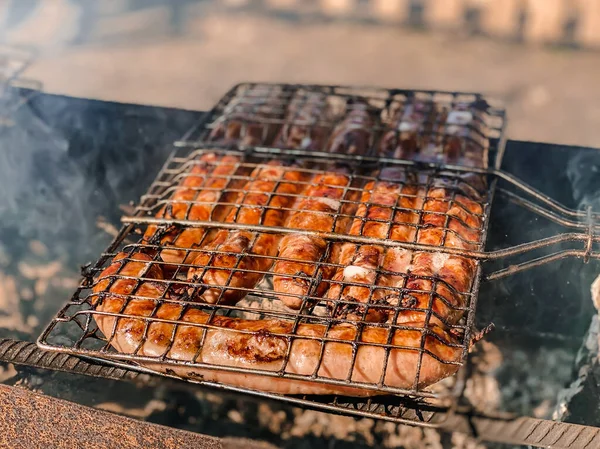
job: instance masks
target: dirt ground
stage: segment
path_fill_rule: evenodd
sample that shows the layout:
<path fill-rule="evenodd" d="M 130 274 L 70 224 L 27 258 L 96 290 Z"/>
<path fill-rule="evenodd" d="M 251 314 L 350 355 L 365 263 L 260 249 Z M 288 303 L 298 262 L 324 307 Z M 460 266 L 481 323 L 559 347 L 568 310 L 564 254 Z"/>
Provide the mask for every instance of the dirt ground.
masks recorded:
<path fill-rule="evenodd" d="M 240 1 L 223 2 L 180 0 L 167 6 L 160 0 L 144 2 L 113 0 L 92 8 L 86 1 L 50 0 L 41 3 L 31 0 L 19 0 L 17 9 L 2 8 L 5 26 L 2 33 L 6 43 L 34 49 L 37 56 L 25 75 L 43 82 L 46 91 L 77 96 L 196 109 L 207 108 L 234 83 L 253 80 L 347 84 L 364 84 L 394 87 L 480 91 L 505 101 L 509 117 L 509 138 L 592 146 L 600 146 L 600 88 L 600 53 L 515 44 L 479 37 L 467 37 L 454 34 L 340 20 L 326 21 L 234 8 Z"/>

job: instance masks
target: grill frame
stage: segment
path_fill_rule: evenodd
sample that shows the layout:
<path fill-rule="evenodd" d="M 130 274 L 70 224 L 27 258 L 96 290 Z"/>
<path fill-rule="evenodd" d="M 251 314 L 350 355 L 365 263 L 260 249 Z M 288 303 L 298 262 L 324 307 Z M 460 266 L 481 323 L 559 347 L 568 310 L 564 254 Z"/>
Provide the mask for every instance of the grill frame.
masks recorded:
<path fill-rule="evenodd" d="M 128 237 L 137 237 L 136 229 L 143 233 L 139 226 L 148 223 L 154 223 L 155 219 L 132 216 L 123 218 L 126 224 L 107 250 L 100 258 L 95 265 L 88 270 L 87 276 L 69 302 L 59 314 L 59 318 L 49 326 L 53 328 L 64 320 L 68 321 L 82 315 L 86 317 L 86 322 L 82 337 L 87 338 L 92 332 L 90 328 L 92 315 L 105 315 L 126 318 L 136 318 L 136 316 L 122 313 L 118 314 L 96 311 L 90 302 L 88 294 L 82 295 L 82 291 L 89 290 L 94 283 L 93 278 L 100 273 L 118 252 L 125 251 L 133 254 L 138 249 L 166 248 L 155 244 L 132 243 L 122 247 L 124 240 Z M 471 330 L 468 326 L 474 322 L 474 314 L 476 291 L 458 292 L 462 296 L 470 297 L 463 307 L 453 307 L 465 311 L 465 324 L 457 324 L 445 323 L 448 327 L 461 330 L 465 333 L 460 344 L 463 361 L 468 350 Z M 106 347 L 99 351 L 90 351 L 80 347 L 82 340 L 72 348 L 72 354 L 97 358 L 108 357 L 119 360 L 128 360 L 138 362 L 151 362 L 157 358 L 118 353 Z M 329 325 L 334 322 L 343 323 L 353 323 L 353 321 L 318 318 L 308 314 L 302 315 L 295 312 L 269 311 L 264 313 L 270 318 L 294 318 L 295 328 L 299 323 L 299 319 L 303 319 L 322 321 Z M 436 396 L 423 391 L 414 385 L 412 390 L 385 387 L 381 379 L 377 389 L 397 394 L 415 395 L 423 398 Z M 364 237 L 351 238 L 347 236 L 337 235 L 339 239 L 379 245 L 392 245 L 400 247 L 406 246 L 404 242 L 400 242 Z M 212 311 L 226 310 L 251 313 L 256 313 L 255 309 L 237 305 L 202 305 Z M 481 250 L 485 242 L 491 205 L 491 201 L 485 201 L 483 226 L 479 244 Z M 53 329 L 48 328 L 40 337 L 39 342 L 42 348 L 50 350 L 57 350 L 56 346 L 48 342 L 47 338 Z M 160 224 L 177 223 L 192 224 L 196 226 L 201 226 L 209 224 L 209 222 L 158 219 Z M 447 249 L 454 253 L 451 248 L 414 244 L 406 244 L 426 251 L 443 252 Z M 276 233 L 281 231 L 290 232 L 287 228 L 269 228 L 261 226 L 253 226 L 250 228 L 264 232 Z M 399 325 L 369 323 L 374 327 L 383 327 L 387 329 L 412 329 Z M 319 379 L 326 383 L 349 386 L 357 386 L 357 382 L 327 380 Z M 211 228 L 222 229 L 235 229 L 239 227 L 220 223 L 210 223 Z M 472 287 L 478 287 L 481 277 L 481 268 L 479 263 Z M 75 310 L 74 315 L 68 318 L 68 309 L 86 305 L 90 308 L 83 310 Z M 185 362 L 186 366 L 192 366 L 200 368 L 211 368 L 207 364 Z M 431 291 L 435 291 L 435 282 L 442 282 L 434 277 L 416 276 L 417 277 L 431 280 L 433 284 Z M 430 301 L 430 307 L 421 311 L 427 315 L 427 321 L 433 314 Z M 231 369 L 225 368 L 229 371 L 256 373 L 256 370 Z M 158 253 L 150 264 L 169 265 L 158 260 Z M 159 301 L 179 304 L 182 300 L 172 300 L 163 298 Z M 168 280 L 164 283 L 175 284 L 184 284 L 184 281 Z M 170 360 L 162 359 L 161 363 L 180 365 Z M 145 321 L 165 321 L 155 318 L 146 319 L 137 317 Z M 337 341 L 326 337 L 321 337 L 318 341 Z M 408 289 L 407 294 L 411 291 L 430 294 L 428 290 L 416 291 Z M 275 376 L 277 372 L 265 372 L 260 374 Z M 350 302 L 339 299 L 335 303 L 350 304 Z M 424 348 L 422 342 L 419 353 L 428 352 Z M 253 293 L 263 292 L 263 289 L 251 289 Z M 117 274 L 115 278 L 127 279 L 127 275 L 121 277 Z M 442 361 L 448 364 L 459 364 L 452 361 Z M 384 347 L 398 348 L 387 343 Z M 184 264 L 177 264 L 178 268 L 188 266 Z M 388 307 L 395 311 L 402 307 Z M 286 374 L 285 377 L 293 378 L 293 375 Z M 298 375 L 299 380 L 307 377 Z M 446 343 L 447 347 L 456 345 Z M 200 326 L 207 329 L 212 326 Z M 267 157 L 263 152 L 260 157 Z M 436 317 L 443 321 L 443 317 Z M 354 353 L 353 364 L 356 357 Z M 336 267 L 342 267 L 339 263 Z M 434 354 L 428 354 L 435 358 Z M 367 344 L 373 346 L 378 344 Z M 446 300 L 441 296 L 442 301 Z M 349 285 L 353 283 L 344 283 Z"/>
<path fill-rule="evenodd" d="M 330 97 L 335 97 L 348 101 L 359 101 L 388 113 L 388 119 L 391 119 L 392 106 L 399 103 L 412 104 L 416 102 L 423 102 L 430 105 L 443 105 L 450 108 L 462 103 L 470 105 L 472 111 L 477 111 L 473 118 L 477 124 L 485 126 L 483 131 L 470 125 L 458 125 L 460 129 L 479 134 L 489 145 L 485 150 L 483 168 L 500 168 L 505 147 L 506 112 L 500 102 L 476 92 L 440 90 L 385 88 L 361 85 L 354 86 L 309 84 L 273 83 L 238 83 L 227 91 L 196 125 L 189 130 L 179 141 L 174 142 L 175 148 L 190 149 L 209 142 L 212 147 L 234 148 L 239 145 L 211 141 L 209 135 L 215 122 L 222 120 L 227 107 L 240 91 L 256 89 L 280 89 L 290 101 L 296 92 L 318 93 Z M 283 154 L 296 155 L 308 154 L 320 157 L 336 157 L 343 158 L 347 156 L 323 151 L 308 151 L 277 147 L 274 141 L 272 145 L 261 144 L 251 145 L 255 151 L 266 151 L 272 154 L 279 152 Z M 368 153 L 356 157 L 362 160 L 375 159 L 386 159 L 377 154 L 376 144 L 380 143 L 377 134 L 390 129 L 390 122 L 381 123 L 382 118 L 379 123 L 368 128 L 373 132 Z M 253 118 L 252 122 L 291 126 L 296 124 L 307 125 L 304 121 L 291 120 L 282 114 L 280 118 L 266 120 Z M 326 124 L 331 128 L 343 121 L 344 115 L 334 117 Z M 430 137 L 439 134 L 421 128 L 417 133 L 421 136 L 426 135 Z M 435 161 L 434 165 L 449 165 L 441 161 Z M 433 125 L 431 121 L 425 120 L 421 123 Z M 309 124 L 309 126 L 319 126 L 319 122 Z"/>
<path fill-rule="evenodd" d="M 453 409 L 455 402 L 451 400 L 443 406 L 427 403 L 431 400 L 442 396 L 418 391 L 404 391 L 405 397 L 394 396 L 392 402 L 398 404 L 398 412 L 389 413 L 385 399 L 377 398 L 350 401 L 343 403 L 341 397 L 335 397 L 329 403 L 321 398 L 291 397 L 259 392 L 242 388 L 204 382 L 213 386 L 287 401 L 299 405 L 335 412 L 428 426 L 439 426 L 442 421 L 431 416 L 424 417 L 421 410 L 434 408 L 445 415 Z M 155 185 L 156 180 L 143 197 L 134 215 L 123 219 L 124 225 L 119 234 L 95 264 L 92 270 L 88 270 L 81 285 L 68 304 L 60 310 L 57 316 L 38 338 L 38 346 L 44 349 L 72 354 L 146 372 L 155 372 L 135 363 L 145 360 L 136 356 L 130 357 L 126 354 L 100 353 L 80 348 L 67 347 L 49 343 L 47 339 L 58 325 L 74 320 L 68 314 L 69 308 L 83 304 L 78 296 L 82 289 L 89 288 L 91 277 L 113 256 L 116 249 L 131 230 L 141 224 L 151 224 L 153 219 L 143 216 L 144 208 L 152 198 L 152 189 Z M 363 156 L 332 155 L 326 152 L 294 150 L 260 146 L 235 148 L 237 152 L 246 156 L 291 157 L 308 157 L 360 163 L 378 162 L 418 169 L 454 170 L 458 173 L 475 173 L 485 177 L 490 173 L 485 167 L 474 169 L 443 164 L 402 161 L 369 155 Z M 234 86 L 217 104 L 182 140 L 175 143 L 175 149 L 163 166 L 156 179 L 160 180 L 169 169 L 169 165 L 182 153 L 189 153 L 200 146 L 232 151 L 232 146 L 205 142 L 212 121 L 222 113 L 226 105 L 241 86 L 254 86 L 252 84 Z M 455 99 L 465 94 L 477 102 L 484 101 L 481 95 L 473 93 L 366 88 L 386 96 L 379 101 L 392 101 L 399 96 L 410 98 L 415 95 L 441 95 Z M 486 160 L 492 159 L 494 167 L 499 167 L 504 149 L 504 130 L 505 120 L 504 111 L 490 107 L 488 111 L 502 122 L 489 137 L 489 154 Z M 462 344 L 462 361 L 466 357 L 478 291 L 482 275 L 481 263 L 478 263 L 475 278 L 472 284 L 471 299 L 466 311 L 464 338 Z M 483 252 L 489 221 L 489 216 L 496 179 L 491 177 L 488 187 L 481 238 L 477 249 L 464 257 L 476 257 Z M 349 98 L 358 95 L 349 91 L 364 89 L 339 86 L 328 86 L 284 85 L 283 89 L 314 89 L 329 95 L 341 95 Z M 92 314 L 88 312 L 82 338 L 94 337 L 89 332 Z M 397 246 L 415 250 L 432 250 L 425 245 L 413 244 L 398 244 Z M 175 224 L 203 226 L 208 223 L 169 220 Z M 369 243 L 386 244 L 382 241 L 364 240 L 357 238 L 355 243 Z M 453 253 L 452 248 L 436 247 L 435 252 L 446 252 Z M 407 417 L 402 410 L 410 410 L 413 416 Z M 420 349 L 421 359 L 424 347 L 423 342 Z M 412 404 L 404 409 L 407 402 Z M 428 319 L 431 313 L 429 306 Z M 372 139 L 371 146 L 376 143 Z"/>

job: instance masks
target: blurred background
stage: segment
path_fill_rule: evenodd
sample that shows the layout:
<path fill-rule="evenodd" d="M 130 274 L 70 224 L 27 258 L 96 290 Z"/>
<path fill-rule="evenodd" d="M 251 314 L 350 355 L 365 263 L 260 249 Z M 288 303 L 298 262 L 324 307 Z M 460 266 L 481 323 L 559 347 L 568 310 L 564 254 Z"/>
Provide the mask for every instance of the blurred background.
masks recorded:
<path fill-rule="evenodd" d="M 509 113 L 509 134 L 510 138 L 593 146 L 600 146 L 600 52 L 600 0 L 589 0 L 207 0 L 0 0 L 0 42 L 34 52 L 34 62 L 25 75 L 43 82 L 45 91 L 90 98 L 206 110 L 233 84 L 242 81 L 269 81 L 375 85 L 395 87 L 480 91 L 504 101 Z"/>

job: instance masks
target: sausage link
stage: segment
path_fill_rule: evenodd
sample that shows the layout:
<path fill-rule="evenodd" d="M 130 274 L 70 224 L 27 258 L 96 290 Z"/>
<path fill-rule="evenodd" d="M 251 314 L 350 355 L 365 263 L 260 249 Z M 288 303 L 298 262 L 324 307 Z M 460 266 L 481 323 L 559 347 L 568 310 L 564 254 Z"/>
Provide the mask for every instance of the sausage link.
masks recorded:
<path fill-rule="evenodd" d="M 302 297 L 308 294 L 311 282 L 317 271 L 316 263 L 322 259 L 327 249 L 327 242 L 319 236 L 292 233 L 287 235 L 282 238 L 279 249 L 279 258 L 292 260 L 278 260 L 273 267 L 274 276 L 273 280 L 274 290 L 278 293 L 278 297 L 289 307 L 293 309 L 299 309 L 303 301 Z M 286 228 L 324 232 L 345 232 L 348 220 L 340 217 L 336 220 L 336 215 L 342 213 L 342 202 L 345 192 L 345 188 L 349 186 L 350 179 L 346 170 L 342 169 L 340 173 L 330 172 L 316 175 L 310 182 L 311 186 L 307 189 L 303 196 L 297 200 L 294 206 L 295 212 L 291 213 L 286 224 Z M 328 266 L 320 268 L 323 279 L 330 279 L 333 270 Z M 316 296 L 322 295 L 327 286 L 327 282 L 321 282 L 316 289 Z M 346 210 L 344 215 L 352 215 L 352 210 Z"/>
<path fill-rule="evenodd" d="M 249 231 L 236 231 L 220 230 L 214 240 L 200 251 L 188 272 L 188 279 L 208 286 L 199 293 L 191 291 L 194 296 L 200 295 L 201 299 L 209 303 L 220 302 L 226 304 L 235 303 L 247 294 L 244 289 L 252 289 L 257 285 L 272 265 L 281 236 L 274 233 L 260 233 Z M 304 175 L 301 171 L 287 167 L 276 161 L 271 161 L 265 166 L 258 166 L 238 197 L 237 204 L 241 205 L 230 212 L 226 221 L 249 225 L 259 225 L 277 227 L 284 225 L 288 210 L 293 203 L 294 197 L 302 191 Z M 223 289 L 227 286 L 233 289 Z"/>
<path fill-rule="evenodd" d="M 229 181 L 228 176 L 235 173 L 240 161 L 239 157 L 233 156 L 226 156 L 220 157 L 212 152 L 201 156 L 199 164 L 195 164 L 175 192 L 167 205 L 162 207 L 156 216 L 160 218 L 171 219 L 184 219 L 202 221 L 221 221 L 227 212 L 228 207 L 218 207 L 219 202 L 227 203 L 232 198 L 232 193 L 222 193 L 222 189 L 226 187 Z M 189 227 L 182 229 L 169 229 L 162 234 L 154 224 L 147 228 L 141 243 L 159 244 L 163 246 L 171 246 L 176 248 L 167 248 L 160 251 L 161 260 L 169 264 L 190 263 L 196 253 L 188 253 L 187 249 L 194 248 L 201 243 L 205 236 L 206 229 L 198 227 Z"/>
<path fill-rule="evenodd" d="M 215 142 L 229 144 L 256 145 L 270 143 L 275 136 L 280 126 L 277 122 L 282 120 L 285 111 L 284 104 L 284 92 L 279 86 L 254 86 L 244 93 L 233 98 L 225 108 L 220 117 L 215 123 L 208 139 Z"/>
<path fill-rule="evenodd" d="M 479 114 L 478 110 L 468 103 L 456 103 L 448 113 L 444 130 L 444 137 L 443 149 L 449 163 L 459 164 L 464 166 L 477 167 L 483 167 L 487 166 L 487 155 L 489 146 L 489 142 L 486 136 L 488 132 L 484 120 Z"/>
<path fill-rule="evenodd" d="M 282 128 L 275 142 L 275 146 L 297 149 L 302 149 L 314 151 L 323 150 L 327 141 L 331 126 L 322 123 L 330 120 L 326 95 L 319 92 L 305 92 L 301 91 L 295 95 L 290 103 L 286 117 L 285 122 L 290 124 L 285 124 Z"/>
<path fill-rule="evenodd" d="M 94 295 L 92 302 L 98 312 L 129 315 L 124 317 L 94 314 L 98 326 L 113 347 L 122 353 L 188 362 L 210 364 L 214 369 L 146 362 L 145 367 L 162 372 L 173 372 L 180 376 L 282 394 L 339 394 L 359 396 L 376 396 L 379 381 L 383 377 L 384 385 L 393 388 L 412 389 L 417 374 L 423 322 L 406 323 L 407 329 L 396 329 L 390 339 L 392 347 L 389 351 L 380 345 L 387 345 L 390 330 L 378 327 L 364 326 L 360 332 L 354 324 L 339 324 L 329 327 L 319 324 L 300 324 L 294 329 L 293 322 L 273 319 L 247 320 L 217 316 L 177 303 L 158 303 L 158 299 L 166 294 L 162 271 L 155 263 L 148 269 L 151 257 L 140 253 L 129 256 L 120 252 L 100 275 L 93 289 Z M 461 356 L 461 349 L 455 337 L 433 324 L 427 329 L 417 387 L 421 389 L 455 373 Z M 313 381 L 226 371 L 219 367 L 233 367 L 308 376 L 315 373 L 325 380 L 350 380 L 369 384 L 364 389 Z M 137 279 L 114 279 L 118 274 L 136 278 L 145 272 L 144 279 L 136 290 Z M 153 321 L 156 319 L 177 321 L 181 324 Z M 142 317 L 150 320 L 149 326 Z"/>
<path fill-rule="evenodd" d="M 393 303 L 395 295 L 389 287 L 399 282 L 399 275 L 393 273 L 404 273 L 409 269 L 410 251 L 373 245 L 359 245 L 348 243 L 343 245 L 339 262 L 343 266 L 336 271 L 331 286 L 326 297 L 333 301 L 339 300 L 356 302 L 357 306 L 347 304 L 334 310 L 334 314 L 357 320 L 361 319 L 364 312 L 364 304 Z M 419 219 L 414 210 L 416 187 L 406 183 L 406 172 L 401 169 L 390 169 L 380 174 L 389 181 L 370 182 L 366 186 L 354 221 L 348 234 L 381 239 L 389 238 L 404 241 L 411 241 L 416 231 L 413 225 Z M 388 313 L 386 309 L 369 307 L 365 319 L 369 321 L 385 321 Z M 345 283 L 360 284 L 343 286 Z"/>
<path fill-rule="evenodd" d="M 424 318 L 425 310 L 430 308 L 436 313 L 430 319 L 435 322 L 457 323 L 463 315 L 467 299 L 466 293 L 470 290 L 477 266 L 474 260 L 463 257 L 440 252 L 415 252 L 406 288 L 413 290 L 404 300 L 419 310 L 402 312 L 398 319 L 400 323 Z M 483 206 L 478 202 L 457 193 L 452 202 L 452 192 L 450 188 L 434 185 L 428 192 L 423 207 L 424 212 L 417 238 L 418 243 L 439 247 L 444 246 L 470 250 L 477 248 L 481 233 Z M 447 228 L 445 228 L 447 216 L 449 216 Z M 435 289 L 433 278 L 437 279 Z"/>
<path fill-rule="evenodd" d="M 485 167 L 487 163 L 488 139 L 484 137 L 487 132 L 485 125 L 476 108 L 467 103 L 461 103 L 453 104 L 450 108 L 423 101 L 416 101 L 410 104 L 393 106 L 388 119 L 384 120 L 388 128 L 379 143 L 378 150 L 380 155 L 394 158 L 451 164 L 473 167 Z"/>
<path fill-rule="evenodd" d="M 372 136 L 372 130 L 376 122 L 376 115 L 374 110 L 367 104 L 363 102 L 356 102 L 349 105 L 347 114 L 341 123 L 335 127 L 329 141 L 328 147 L 328 151 L 332 153 L 353 154 L 365 155 L 370 150 L 370 143 Z"/>
<path fill-rule="evenodd" d="M 379 143 L 378 152 L 382 156 L 399 159 L 414 160 L 420 160 L 419 152 L 427 144 L 427 140 L 426 132 L 429 124 L 434 122 L 435 118 L 435 111 L 432 104 L 424 101 L 416 101 L 412 103 L 403 105 L 397 104 L 395 109 L 392 110 L 390 119 L 387 122 L 387 126 L 392 128 L 385 132 Z"/>

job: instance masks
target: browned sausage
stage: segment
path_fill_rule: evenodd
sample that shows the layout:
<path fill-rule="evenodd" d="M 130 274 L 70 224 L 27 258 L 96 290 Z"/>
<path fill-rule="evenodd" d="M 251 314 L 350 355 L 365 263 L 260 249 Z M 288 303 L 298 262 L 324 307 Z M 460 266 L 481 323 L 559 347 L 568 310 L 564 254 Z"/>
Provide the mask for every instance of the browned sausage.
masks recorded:
<path fill-rule="evenodd" d="M 380 304 L 403 307 L 395 319 L 399 322 L 423 321 L 429 307 L 435 312 L 430 321 L 438 323 L 455 324 L 463 316 L 468 294 L 475 274 L 476 264 L 474 260 L 439 252 L 415 252 L 394 248 L 385 249 L 381 246 L 345 244 L 339 262 L 344 268 L 337 271 L 332 280 L 356 284 L 343 287 L 343 283 L 333 283 L 326 297 L 333 300 L 355 301 L 361 304 Z M 460 193 L 452 195 L 452 187 L 445 184 L 441 176 L 429 190 L 417 185 L 417 179 L 408 179 L 406 184 L 380 182 L 367 185 L 357 216 L 350 233 L 358 236 L 357 227 L 363 226 L 361 235 L 436 246 L 449 246 L 466 249 L 476 249 L 481 233 L 483 207 L 478 201 Z M 391 308 L 370 307 L 365 317 L 367 321 L 384 321 L 390 317 Z M 361 319 L 365 310 L 364 306 L 354 307 L 348 304 L 341 314 L 350 319 Z M 473 195 L 474 189 L 459 181 L 460 187 Z M 399 207 L 391 221 L 392 207 L 397 197 Z M 381 178 L 394 179 L 390 172 Z M 402 294 L 400 289 L 409 289 L 409 293 Z M 437 278 L 435 289 L 432 278 Z M 416 213 L 422 208 L 425 214 Z"/>
<path fill-rule="evenodd" d="M 270 143 L 274 138 L 278 130 L 285 111 L 285 94 L 279 86 L 254 86 L 246 92 L 234 97 L 226 107 L 217 121 L 213 124 L 213 128 L 208 139 L 215 142 L 230 144 L 256 145 Z"/>
<path fill-rule="evenodd" d="M 351 324 L 336 324 L 326 331 L 327 326 L 319 324 L 300 324 L 293 331 L 293 322 L 282 320 L 246 320 L 216 316 L 211 319 L 209 313 L 177 303 L 164 302 L 158 306 L 157 299 L 165 294 L 165 284 L 161 283 L 162 275 L 160 267 L 154 264 L 148 269 L 150 257 L 140 253 L 132 255 L 126 262 L 126 255 L 120 252 L 100 275 L 94 287 L 93 305 L 97 311 L 111 314 L 120 313 L 130 316 L 125 318 L 94 314 L 97 324 L 112 346 L 122 353 L 151 357 L 168 357 L 165 361 L 144 364 L 149 368 L 164 372 L 173 372 L 180 376 L 282 394 L 339 394 L 365 396 L 377 394 L 377 385 L 382 377 L 387 388 L 411 389 L 416 377 L 422 334 L 422 322 L 406 323 L 407 327 L 416 329 L 397 329 L 392 336 L 387 366 L 384 373 L 385 349 L 381 345 L 387 344 L 390 330 L 378 327 L 364 326 L 360 334 L 355 363 L 352 367 L 354 342 L 357 338 L 357 328 Z M 423 388 L 455 373 L 461 356 L 461 349 L 455 338 L 437 326 L 431 325 L 425 338 L 418 388 Z M 354 382 L 367 382 L 365 389 L 306 380 L 225 371 L 219 367 L 231 367 L 308 376 L 315 372 L 325 380 L 343 380 L 349 378 Z M 169 360 L 208 364 L 215 369 L 168 365 Z M 115 279 L 116 274 L 139 278 L 144 273 L 144 280 L 136 290 L 137 279 Z M 325 343 L 321 357 L 322 339 L 337 339 Z M 134 317 L 149 317 L 150 323 L 146 330 L 146 320 Z M 188 325 L 154 321 L 171 320 Z"/>
<path fill-rule="evenodd" d="M 283 126 L 278 137 L 275 142 L 275 146 L 289 148 L 311 150 L 316 151 L 324 149 L 330 130 L 327 101 L 325 94 L 318 92 L 298 92 L 291 100 L 285 122 L 290 123 Z"/>
<path fill-rule="evenodd" d="M 235 303 L 247 293 L 246 289 L 252 289 L 260 282 L 273 263 L 281 236 L 275 233 L 259 233 L 251 231 L 236 231 L 220 230 L 213 241 L 199 252 L 188 272 L 188 279 L 208 286 L 200 292 L 191 292 L 209 303 L 221 302 L 226 304 Z M 296 195 L 300 193 L 306 184 L 301 182 L 306 174 L 296 169 L 283 166 L 280 162 L 272 161 L 256 168 L 236 201 L 239 206 L 231 211 L 225 221 L 249 225 L 259 225 L 275 227 L 282 226 Z M 223 289 L 226 285 L 232 289 Z M 212 251 L 219 251 L 215 255 Z"/>
<path fill-rule="evenodd" d="M 378 153 L 383 156 L 417 161 L 455 164 L 473 167 L 483 167 L 487 165 L 487 152 L 489 144 L 488 140 L 485 136 L 487 132 L 484 121 L 475 107 L 468 103 L 458 103 L 448 107 L 438 105 L 428 102 L 418 100 L 411 103 L 393 105 L 388 119 L 383 119 L 389 129 L 385 132 L 378 145 Z"/>
<path fill-rule="evenodd" d="M 336 315 L 341 314 L 349 319 L 361 319 L 365 309 L 364 304 L 394 303 L 393 297 L 398 295 L 388 288 L 399 282 L 399 277 L 396 273 L 406 273 L 410 262 L 411 252 L 396 248 L 385 249 L 384 246 L 347 243 L 343 245 L 339 262 L 343 266 L 336 271 L 330 288 L 326 297 L 333 301 L 339 300 L 356 302 L 357 306 L 348 304 L 334 311 Z M 349 234 L 380 239 L 391 239 L 411 242 L 416 231 L 415 225 L 419 216 L 413 211 L 416 198 L 416 186 L 409 184 L 404 184 L 406 173 L 403 169 L 390 169 L 381 174 L 388 181 L 369 182 L 365 188 L 357 213 Z M 365 318 L 369 321 L 384 321 L 387 317 L 388 309 L 368 307 Z M 382 268 L 384 273 L 377 274 Z M 378 288 L 372 289 L 373 284 Z"/>
<path fill-rule="evenodd" d="M 343 121 L 335 127 L 329 141 L 328 147 L 328 151 L 332 153 L 355 154 L 365 155 L 369 150 L 372 136 L 372 129 L 376 123 L 376 115 L 374 109 L 364 102 L 357 101 L 348 106 L 348 111 Z"/>
<path fill-rule="evenodd" d="M 302 297 L 308 294 L 312 279 L 316 273 L 316 262 L 322 260 L 327 247 L 327 242 L 319 236 L 298 233 L 285 235 L 280 242 L 279 258 L 292 260 L 278 260 L 272 270 L 275 275 L 273 279 L 274 289 L 280 298 L 289 308 L 298 309 L 302 306 Z M 342 213 L 342 201 L 350 181 L 347 171 L 342 169 L 340 173 L 328 172 L 316 175 L 311 181 L 311 185 L 299 199 L 294 206 L 295 212 L 291 213 L 286 225 L 289 229 L 308 230 L 323 232 L 345 232 L 348 219 L 344 218 L 335 219 L 336 215 Z M 329 265 L 320 269 L 324 279 L 329 279 L 333 273 Z M 324 281 L 316 289 L 315 295 L 319 296 L 323 294 L 327 285 Z M 353 211 L 347 209 L 343 215 L 351 215 Z"/>
<path fill-rule="evenodd" d="M 396 104 L 391 113 L 391 117 L 387 122 L 387 126 L 391 128 L 384 134 L 379 143 L 378 148 L 379 154 L 386 157 L 411 160 L 419 160 L 418 154 L 423 147 L 427 144 L 427 138 L 426 134 L 429 124 L 435 120 L 435 112 L 432 104 L 424 101 L 417 100 L 412 103 L 404 104 Z"/>
<path fill-rule="evenodd" d="M 192 168 L 176 190 L 166 206 L 163 206 L 156 216 L 160 218 L 171 219 L 183 219 L 203 221 L 215 220 L 220 222 L 227 213 L 228 207 L 218 207 L 219 202 L 227 203 L 233 194 L 220 191 L 230 182 L 228 176 L 234 174 L 240 162 L 239 157 L 226 155 L 222 157 L 214 153 L 208 153 L 201 156 L 198 164 L 194 164 Z M 169 229 L 164 232 L 159 232 L 157 226 L 151 224 L 144 234 L 143 243 L 157 244 L 170 247 L 161 250 L 160 256 L 163 261 L 170 264 L 189 263 L 196 253 L 191 252 L 186 257 L 187 249 L 195 247 L 201 243 L 205 235 L 205 229 L 200 227 L 189 227 L 182 230 L 176 229 Z"/>
<path fill-rule="evenodd" d="M 467 296 L 475 275 L 476 262 L 472 259 L 440 252 L 415 252 L 409 277 L 406 287 L 416 291 L 409 294 L 414 307 L 420 311 L 403 311 L 398 318 L 399 322 L 422 319 L 426 309 L 431 308 L 437 315 L 432 316 L 432 321 L 439 322 L 440 318 L 446 323 L 454 324 L 458 322 L 465 312 L 461 309 L 467 304 Z M 424 212 L 417 239 L 418 243 L 436 246 L 445 246 L 471 250 L 477 248 L 481 232 L 483 207 L 480 203 L 461 194 L 456 194 L 453 201 L 450 188 L 433 186 L 428 192 L 423 208 Z M 438 279 L 434 290 L 432 277 Z"/>
<path fill-rule="evenodd" d="M 471 104 L 465 103 L 459 103 L 454 105 L 448 113 L 443 133 L 444 147 L 444 152 L 447 157 L 447 162 L 472 167 L 482 167 L 486 166 L 488 161 L 486 159 L 489 142 L 486 137 L 487 133 L 484 122 L 478 111 Z"/>

